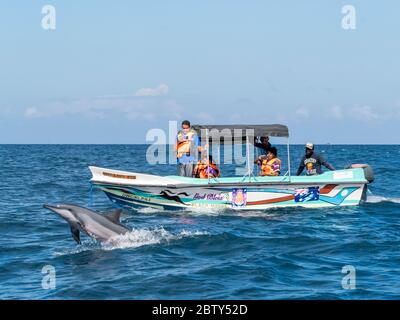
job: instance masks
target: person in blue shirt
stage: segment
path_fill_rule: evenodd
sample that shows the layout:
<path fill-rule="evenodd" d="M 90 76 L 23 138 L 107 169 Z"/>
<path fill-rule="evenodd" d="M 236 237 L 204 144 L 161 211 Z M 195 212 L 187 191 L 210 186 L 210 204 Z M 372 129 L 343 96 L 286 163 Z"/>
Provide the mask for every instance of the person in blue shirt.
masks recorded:
<path fill-rule="evenodd" d="M 191 126 L 189 120 L 184 120 L 181 125 L 181 129 L 178 133 L 176 137 L 176 142 L 175 147 L 178 165 L 177 172 L 178 176 L 192 177 L 193 173 L 194 164 L 197 162 L 198 154 L 202 149 L 200 145 L 200 140 L 195 130 Z"/>

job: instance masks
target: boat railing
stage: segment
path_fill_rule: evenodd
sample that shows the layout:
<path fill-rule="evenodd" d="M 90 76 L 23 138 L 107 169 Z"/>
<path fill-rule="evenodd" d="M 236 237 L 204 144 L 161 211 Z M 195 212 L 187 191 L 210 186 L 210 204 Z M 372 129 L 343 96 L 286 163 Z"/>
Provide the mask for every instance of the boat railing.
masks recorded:
<path fill-rule="evenodd" d="M 250 162 L 250 145 L 249 136 L 246 129 L 246 164 L 247 170 L 246 174 L 242 177 L 241 182 L 245 182 L 246 179 L 248 179 L 248 182 L 251 183 L 253 178 L 253 182 L 260 182 L 254 174 L 253 168 Z M 274 134 L 277 136 L 286 137 L 287 148 L 287 152 L 288 170 L 282 177 L 281 182 L 285 182 L 286 181 L 291 182 L 291 165 L 290 148 L 289 135 L 287 130 L 287 132 L 283 134 L 280 131 L 278 134 Z M 207 171 L 209 171 L 209 146 L 207 145 L 206 150 L 206 160 L 208 164 Z M 208 183 L 210 184 L 211 181 L 219 182 L 218 178 L 208 176 Z M 209 130 L 207 127 L 205 130 L 206 138 L 206 142 L 209 143 Z M 220 146 L 218 143 L 218 163 L 220 163 Z"/>
<path fill-rule="evenodd" d="M 282 181 L 288 180 L 289 181 L 291 180 L 291 176 L 290 171 L 289 169 L 282 177 Z"/>

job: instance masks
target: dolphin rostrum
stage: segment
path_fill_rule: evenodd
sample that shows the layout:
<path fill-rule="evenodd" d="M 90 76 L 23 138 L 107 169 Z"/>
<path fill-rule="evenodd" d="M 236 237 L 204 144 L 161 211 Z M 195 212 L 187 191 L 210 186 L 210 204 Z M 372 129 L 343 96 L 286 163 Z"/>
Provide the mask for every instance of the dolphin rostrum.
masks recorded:
<path fill-rule="evenodd" d="M 70 226 L 73 239 L 79 244 L 81 244 L 80 235 L 80 231 L 84 232 L 89 236 L 99 241 L 107 241 L 111 238 L 118 235 L 122 235 L 130 231 L 127 227 L 123 226 L 120 222 L 120 217 L 122 210 L 118 209 L 105 215 L 102 215 L 96 212 L 83 207 L 71 204 L 65 204 L 53 205 L 45 204 L 42 206 L 58 214 L 68 222 Z"/>

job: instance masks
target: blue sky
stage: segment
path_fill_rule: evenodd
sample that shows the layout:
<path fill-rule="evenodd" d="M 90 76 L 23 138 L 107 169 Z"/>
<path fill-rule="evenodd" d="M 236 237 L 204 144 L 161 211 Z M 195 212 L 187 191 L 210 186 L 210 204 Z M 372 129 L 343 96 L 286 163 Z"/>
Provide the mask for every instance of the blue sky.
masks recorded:
<path fill-rule="evenodd" d="M 316 143 L 399 143 L 400 103 L 400 18 L 400 1 L 240 1 L 236 0 L 190 1 L 53 1 L 1 1 L 0 8 L 0 143 L 144 143 L 146 132 L 152 128 L 167 128 L 169 120 L 189 119 L 194 123 L 232 124 L 237 123 L 281 123 L 289 125 L 292 143 L 303 143 L 310 140 Z M 45 30 L 41 28 L 42 8 L 46 3 L 56 7 L 56 30 Z M 344 30 L 341 26 L 342 6 L 352 4 L 356 10 L 356 30 Z"/>

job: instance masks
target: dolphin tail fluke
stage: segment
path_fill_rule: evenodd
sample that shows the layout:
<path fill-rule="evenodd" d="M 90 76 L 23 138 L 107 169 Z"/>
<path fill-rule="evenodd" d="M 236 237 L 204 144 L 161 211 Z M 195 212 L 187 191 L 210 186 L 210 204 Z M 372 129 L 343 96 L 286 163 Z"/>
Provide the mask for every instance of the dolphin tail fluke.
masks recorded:
<path fill-rule="evenodd" d="M 80 235 L 79 229 L 76 227 L 72 225 L 71 226 L 71 231 L 73 239 L 79 244 L 81 244 Z"/>

